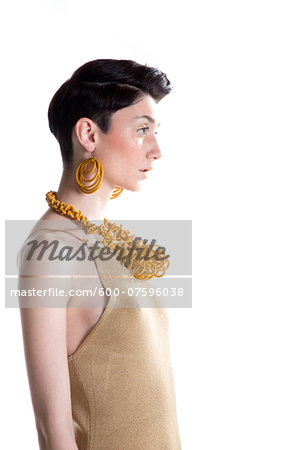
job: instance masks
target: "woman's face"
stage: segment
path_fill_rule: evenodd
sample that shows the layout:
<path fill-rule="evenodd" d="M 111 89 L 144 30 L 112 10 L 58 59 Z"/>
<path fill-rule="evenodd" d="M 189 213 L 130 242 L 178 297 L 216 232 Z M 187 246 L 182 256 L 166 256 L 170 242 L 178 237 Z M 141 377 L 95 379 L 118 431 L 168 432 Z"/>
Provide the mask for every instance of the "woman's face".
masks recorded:
<path fill-rule="evenodd" d="M 145 95 L 138 103 L 122 109 L 112 115 L 111 127 L 107 135 L 103 134 L 99 128 L 98 143 L 95 155 L 100 161 L 103 166 L 104 174 L 104 181 L 113 187 L 118 186 L 132 191 L 136 191 L 140 189 L 140 183 L 147 175 L 140 170 L 153 168 L 153 161 L 161 157 L 161 152 L 156 139 L 156 129 L 159 124 L 156 117 L 155 113 L 157 105 L 151 96 Z"/>

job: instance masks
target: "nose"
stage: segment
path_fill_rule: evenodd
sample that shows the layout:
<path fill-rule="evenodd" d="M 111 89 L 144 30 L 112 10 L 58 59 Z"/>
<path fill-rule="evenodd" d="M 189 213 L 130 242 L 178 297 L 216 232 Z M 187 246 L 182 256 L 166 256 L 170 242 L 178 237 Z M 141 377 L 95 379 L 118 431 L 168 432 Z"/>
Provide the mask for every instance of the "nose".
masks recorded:
<path fill-rule="evenodd" d="M 147 156 L 150 158 L 157 159 L 161 158 L 161 151 L 156 139 L 154 137 L 153 142 L 153 144 L 151 148 L 149 151 Z"/>

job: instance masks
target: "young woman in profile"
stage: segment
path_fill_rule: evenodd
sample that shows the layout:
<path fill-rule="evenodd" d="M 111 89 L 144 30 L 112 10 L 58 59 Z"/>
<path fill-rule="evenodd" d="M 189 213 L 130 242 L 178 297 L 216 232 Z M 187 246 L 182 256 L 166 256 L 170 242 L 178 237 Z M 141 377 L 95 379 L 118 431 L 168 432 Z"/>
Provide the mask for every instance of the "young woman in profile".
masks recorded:
<path fill-rule="evenodd" d="M 171 84 L 165 74 L 157 69 L 128 60 L 100 59 L 83 64 L 58 90 L 51 101 L 48 113 L 50 129 L 59 142 L 63 163 L 63 174 L 57 192 L 51 190 L 45 195 L 49 208 L 38 221 L 20 249 L 18 257 L 19 275 L 19 289 L 39 288 L 46 294 L 30 305 L 23 297 L 19 300 L 26 364 L 40 448 L 44 450 L 98 450 L 102 449 L 159 450 L 181 450 L 177 419 L 175 393 L 169 349 L 168 316 L 165 308 L 142 308 L 140 295 L 128 295 L 128 287 L 147 286 L 148 279 L 164 274 L 168 260 L 133 263 L 126 267 L 114 254 L 116 243 L 127 253 L 132 240 L 132 234 L 105 219 L 105 209 L 109 200 L 118 197 L 124 189 L 138 191 L 147 171 L 152 169 L 162 155 L 155 136 L 158 123 L 156 109 L 158 102 L 171 91 Z M 79 248 L 83 244 L 94 258 L 50 258 L 53 241 L 66 250 Z M 31 242 L 46 243 L 42 260 L 26 257 Z M 103 293 L 102 297 L 84 297 L 79 293 L 94 287 Z M 54 298 L 52 286 L 57 287 L 70 294 Z M 110 253 L 111 258 L 95 257 L 105 247 Z M 101 226 L 92 222 L 100 221 Z"/>

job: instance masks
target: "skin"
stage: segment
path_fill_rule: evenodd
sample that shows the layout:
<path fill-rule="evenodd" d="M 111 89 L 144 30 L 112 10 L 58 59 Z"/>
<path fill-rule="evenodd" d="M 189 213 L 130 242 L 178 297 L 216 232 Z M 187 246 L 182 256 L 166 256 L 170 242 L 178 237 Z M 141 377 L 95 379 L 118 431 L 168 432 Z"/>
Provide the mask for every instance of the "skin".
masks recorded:
<path fill-rule="evenodd" d="M 115 186 L 132 191 L 138 191 L 145 176 L 138 170 L 153 167 L 154 161 L 162 156 L 155 134 L 158 123 L 156 116 L 157 103 L 147 94 L 136 104 L 113 113 L 111 129 L 106 136 L 93 121 L 85 117 L 79 119 L 73 130 L 72 137 L 74 156 L 74 163 L 72 167 L 64 169 L 57 194 L 58 200 L 72 204 L 86 215 L 89 220 L 103 220 L 107 203 Z M 39 443 L 41 450 L 78 450 L 75 440 L 72 420 L 71 401 L 68 366 L 68 356 L 75 352 L 80 344 L 90 332 L 101 316 L 109 299 L 105 296 L 103 305 L 86 308 L 69 308 L 73 298 L 62 297 L 60 308 L 25 308 L 20 297 L 20 307 L 25 357 Z M 77 186 L 75 175 L 77 166 L 91 155 L 96 157 L 102 163 L 104 171 L 103 181 L 99 189 L 92 194 L 84 194 Z M 29 289 L 33 287 L 43 290 L 53 286 L 53 280 L 33 275 L 22 278 L 22 274 L 46 274 L 53 273 L 53 266 L 47 266 L 47 254 L 42 265 L 35 266 L 33 262 L 27 263 L 21 252 L 19 268 L 19 289 Z M 57 214 L 50 207 L 40 219 L 57 221 L 68 226 L 74 225 L 74 219 Z M 90 287 L 90 280 L 79 280 L 76 286 L 76 278 L 65 278 L 64 290 L 78 288 L 85 289 Z M 66 265 L 58 260 L 55 266 L 58 274 L 66 274 L 67 269 L 73 274 L 79 273 L 80 267 Z M 94 278 L 100 289 L 103 285 L 97 274 L 94 263 L 90 262 L 90 273 Z M 60 239 L 63 245 L 74 245 L 74 240 L 65 233 Z M 39 237 L 49 241 L 53 240 L 53 232 L 44 232 Z M 142 115 L 150 115 L 155 120 L 152 124 L 146 118 L 134 119 Z M 43 304 L 50 304 L 53 298 L 43 296 Z"/>
<path fill-rule="evenodd" d="M 137 103 L 122 109 L 113 114 L 111 128 L 108 134 L 104 134 L 94 122 L 88 118 L 82 118 L 76 123 L 72 135 L 74 154 L 74 165 L 69 169 L 64 169 L 57 194 L 57 199 L 66 203 L 71 203 L 81 210 L 89 220 L 102 220 L 105 216 L 105 208 L 113 190 L 117 186 L 133 191 L 138 191 L 141 186 L 141 181 L 146 178 L 138 169 L 153 167 L 153 161 L 162 157 L 155 135 L 158 124 L 156 117 L 156 111 L 157 105 L 151 96 L 147 95 Z M 82 193 L 78 187 L 75 177 L 77 167 L 83 160 L 88 159 L 90 155 L 95 156 L 102 164 L 104 171 L 103 181 L 99 189 L 91 194 Z M 135 119 L 136 116 L 148 115 L 155 119 L 155 123 L 151 124 L 146 118 Z M 41 218 L 48 219 L 49 212 Z M 142 127 L 150 127 L 144 131 Z"/>

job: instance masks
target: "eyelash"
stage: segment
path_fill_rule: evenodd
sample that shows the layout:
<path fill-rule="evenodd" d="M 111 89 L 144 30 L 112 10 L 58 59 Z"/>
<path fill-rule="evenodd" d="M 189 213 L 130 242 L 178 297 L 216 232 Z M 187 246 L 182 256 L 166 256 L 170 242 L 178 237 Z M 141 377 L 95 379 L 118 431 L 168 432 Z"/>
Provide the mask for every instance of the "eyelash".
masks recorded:
<path fill-rule="evenodd" d="M 140 128 L 136 131 L 144 130 L 148 130 L 151 128 L 149 127 L 142 127 Z M 154 131 L 154 134 L 158 134 L 157 130 L 155 133 Z M 143 134 L 145 134 L 144 131 Z"/>

